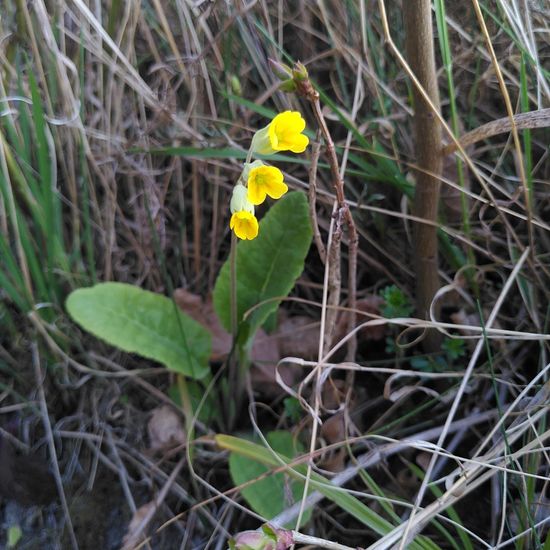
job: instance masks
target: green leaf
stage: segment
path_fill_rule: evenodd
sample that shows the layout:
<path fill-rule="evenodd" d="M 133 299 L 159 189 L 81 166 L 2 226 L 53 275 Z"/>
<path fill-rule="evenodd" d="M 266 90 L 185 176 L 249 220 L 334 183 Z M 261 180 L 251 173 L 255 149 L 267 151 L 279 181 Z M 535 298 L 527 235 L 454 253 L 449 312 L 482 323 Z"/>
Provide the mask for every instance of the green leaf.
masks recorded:
<path fill-rule="evenodd" d="M 302 498 L 304 483 L 290 477 L 284 473 L 273 474 L 263 477 L 273 469 L 249 457 L 233 452 L 230 456 L 229 461 L 230 473 L 235 486 L 246 484 L 250 481 L 259 478 L 263 478 L 241 489 L 241 493 L 253 510 L 267 519 L 271 519 Z M 289 432 L 283 431 L 275 431 L 269 433 L 266 438 L 271 448 L 283 457 L 295 457 L 303 452 L 303 447 L 295 440 Z M 311 510 L 306 510 L 302 519 L 302 526 L 310 520 Z M 287 528 L 294 527 L 296 522 L 292 522 Z M 282 460 L 287 462 L 288 458 Z"/>
<path fill-rule="evenodd" d="M 245 314 L 256 305 L 263 304 L 253 310 L 248 318 L 250 325 L 250 336 L 265 322 L 269 315 L 277 309 L 281 299 L 287 296 L 304 269 L 304 261 L 312 239 L 312 232 L 309 218 L 307 200 L 302 192 L 293 192 L 287 194 L 270 209 L 261 221 L 258 237 L 251 241 L 240 241 L 237 246 L 237 316 L 239 323 L 243 321 Z M 215 309 L 225 329 L 231 331 L 230 294 L 230 264 L 227 260 L 221 270 L 215 285 L 213 299 Z"/>
<path fill-rule="evenodd" d="M 71 317 L 83 328 L 97 337 L 127 352 L 131 352 L 159 362 L 174 371 L 196 379 L 202 378 L 209 372 L 208 363 L 211 347 L 211 338 L 209 332 L 198 323 L 180 311 L 173 301 L 162 295 L 153 293 L 128 284 L 110 282 L 76 290 L 71 293 L 66 302 L 66 308 Z"/>

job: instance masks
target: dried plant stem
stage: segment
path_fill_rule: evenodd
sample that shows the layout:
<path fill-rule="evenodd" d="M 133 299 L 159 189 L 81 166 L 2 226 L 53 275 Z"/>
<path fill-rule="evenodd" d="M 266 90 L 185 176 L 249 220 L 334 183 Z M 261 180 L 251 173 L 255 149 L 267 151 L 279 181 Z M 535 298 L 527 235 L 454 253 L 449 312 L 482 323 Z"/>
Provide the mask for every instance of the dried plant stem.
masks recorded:
<path fill-rule="evenodd" d="M 403 3 L 403 8 L 406 33 L 406 47 L 409 64 L 431 101 L 432 105 L 428 104 L 417 88 L 413 88 L 415 109 L 414 114 L 415 144 L 417 164 L 420 169 L 416 173 L 416 187 L 413 210 L 415 216 L 432 221 L 437 221 L 442 163 L 441 155 L 442 133 L 440 124 L 432 109 L 438 109 L 440 105 L 434 54 L 431 0 L 413 0 Z M 414 250 L 416 281 L 416 303 L 418 315 L 426 319 L 432 300 L 440 285 L 438 270 L 438 246 L 436 226 L 417 223 L 414 227 Z M 441 336 L 433 330 L 426 334 L 425 346 L 427 351 L 436 352 L 439 348 Z"/>
<path fill-rule="evenodd" d="M 514 115 L 512 118 L 506 117 L 491 121 L 463 135 L 459 140 L 460 145 L 464 148 L 482 140 L 504 133 L 509 133 L 512 129 L 512 122 L 518 130 L 550 127 L 550 108 L 547 108 Z M 459 146 L 455 143 L 451 143 L 442 148 L 442 155 L 446 156 L 456 151 Z"/>
<path fill-rule="evenodd" d="M 327 310 L 324 337 L 324 345 L 323 351 L 324 355 L 332 347 L 332 339 L 335 329 L 341 292 L 341 255 L 342 225 L 341 221 L 338 217 L 339 209 L 333 215 L 337 217 L 335 221 L 333 234 L 329 245 L 328 256 L 329 268 L 328 277 L 328 291 Z"/>
<path fill-rule="evenodd" d="M 341 176 L 337 157 L 333 140 L 326 124 L 322 111 L 318 93 L 314 88 L 309 79 L 305 78 L 297 81 L 298 93 L 309 101 L 324 141 L 336 197 L 336 211 L 337 221 L 331 247 L 328 252 L 330 265 L 335 267 L 338 271 L 338 276 L 332 270 L 329 282 L 333 290 L 327 304 L 338 304 L 340 300 L 340 285 L 336 277 L 340 278 L 340 261 L 336 264 L 332 264 L 333 258 L 339 261 L 341 242 L 341 235 L 343 224 L 348 228 L 349 257 L 348 262 L 348 304 L 351 312 L 348 318 L 348 330 L 352 331 L 355 324 L 355 313 L 357 300 L 356 295 L 356 278 L 358 247 L 358 233 L 349 207 L 345 199 L 343 178 Z M 357 342 L 355 334 L 348 342 L 348 360 L 353 360 L 356 352 Z M 326 343 L 329 343 L 332 332 L 331 326 L 334 327 L 335 320 L 327 319 Z M 330 316 L 334 315 L 332 307 L 329 311 Z"/>
<path fill-rule="evenodd" d="M 322 240 L 317 219 L 316 206 L 317 184 L 317 169 L 321 145 L 321 135 L 320 130 L 318 130 L 315 144 L 313 145 L 311 158 L 310 162 L 309 177 L 308 198 L 310 219 L 313 231 L 313 236 L 314 242 L 318 250 L 320 258 L 324 265 L 326 262 L 326 249 Z"/>
<path fill-rule="evenodd" d="M 462 145 L 455 136 L 438 109 L 433 106 L 432 111 L 433 115 L 438 119 L 447 136 L 456 146 L 466 164 L 488 197 L 489 203 L 495 210 L 518 249 L 523 252 L 526 246 L 522 243 L 508 218 L 505 214 L 511 214 L 511 211 L 503 209 L 499 204 L 486 180 L 482 176 Z M 381 21 L 384 35 L 389 48 L 411 80 L 415 88 L 422 96 L 427 103 L 431 105 L 431 99 L 418 79 L 415 73 L 404 58 L 393 40 L 386 12 L 384 0 L 378 0 Z M 543 292 L 548 296 L 547 287 L 542 278 L 541 271 L 550 278 L 550 271 L 546 268 L 545 264 L 539 261 L 536 258 L 528 260 L 529 265 Z M 437 222 L 430 220 L 425 220 L 424 223 L 433 224 L 437 225 Z"/>

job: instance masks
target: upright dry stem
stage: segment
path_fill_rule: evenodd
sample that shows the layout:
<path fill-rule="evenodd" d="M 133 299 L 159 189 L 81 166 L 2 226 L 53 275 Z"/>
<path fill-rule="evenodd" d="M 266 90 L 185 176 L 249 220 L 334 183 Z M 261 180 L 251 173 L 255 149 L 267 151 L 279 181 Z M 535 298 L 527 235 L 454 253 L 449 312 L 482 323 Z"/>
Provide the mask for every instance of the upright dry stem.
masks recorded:
<path fill-rule="evenodd" d="M 414 114 L 415 145 L 418 169 L 416 176 L 416 189 L 414 203 L 414 215 L 431 222 L 437 222 L 439 198 L 442 158 L 440 153 L 442 141 L 441 126 L 431 107 L 439 110 L 439 96 L 434 54 L 432 17 L 430 0 L 410 0 L 403 3 L 403 7 L 406 32 L 406 47 L 409 64 L 431 101 L 432 105 L 427 103 L 416 87 L 413 88 L 415 109 Z M 433 298 L 439 287 L 437 225 L 418 223 L 414 225 L 414 250 L 416 281 L 416 302 L 418 315 L 426 319 Z M 439 347 L 440 335 L 434 331 L 427 334 L 425 343 L 428 351 L 437 351 Z"/>
<path fill-rule="evenodd" d="M 305 78 L 297 82 L 298 92 L 310 102 L 315 117 L 324 140 L 337 202 L 335 232 L 332 243 L 332 250 L 327 251 L 330 259 L 340 257 L 341 236 L 342 226 L 347 225 L 349 244 L 348 279 L 348 304 L 350 310 L 348 320 L 348 331 L 353 331 L 356 320 L 356 280 L 358 245 L 358 235 L 355 224 L 344 194 L 344 182 L 340 174 L 339 166 L 334 144 L 323 115 L 318 93 L 314 88 L 309 79 Z M 331 284 L 338 282 L 333 279 L 337 276 L 333 271 L 330 283 L 333 288 L 328 302 L 332 304 L 338 304 L 340 297 L 340 284 Z M 336 310 L 331 308 L 327 314 L 327 325 L 326 342 L 327 350 L 330 346 L 331 331 L 336 319 L 331 320 L 329 316 L 336 316 Z M 349 341 L 347 359 L 354 360 L 357 347 L 357 341 L 355 335 Z M 340 278 L 340 261 L 336 267 Z"/>

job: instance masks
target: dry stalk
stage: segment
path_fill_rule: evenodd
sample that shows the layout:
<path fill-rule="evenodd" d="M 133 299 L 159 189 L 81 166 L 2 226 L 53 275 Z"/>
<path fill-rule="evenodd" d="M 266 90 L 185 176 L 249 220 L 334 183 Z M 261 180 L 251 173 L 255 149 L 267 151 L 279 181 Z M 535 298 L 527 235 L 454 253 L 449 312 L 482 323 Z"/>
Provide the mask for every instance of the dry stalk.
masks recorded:
<path fill-rule="evenodd" d="M 330 243 L 328 251 L 328 291 L 327 310 L 324 337 L 324 354 L 332 346 L 332 338 L 335 332 L 336 323 L 341 292 L 341 252 L 342 230 L 342 223 L 338 209 L 334 214 L 337 218 L 335 221 L 333 234 Z"/>
<path fill-rule="evenodd" d="M 461 146 L 465 148 L 477 142 L 504 133 L 509 133 L 512 129 L 512 120 L 518 130 L 541 128 L 550 127 L 550 108 L 547 108 L 514 115 L 512 118 L 508 117 L 501 118 L 482 125 L 475 129 L 463 135 L 459 141 Z M 443 148 L 442 155 L 446 156 L 456 151 L 458 147 L 456 143 L 450 143 Z"/>
<path fill-rule="evenodd" d="M 418 90 L 414 87 L 414 123 L 417 164 L 420 169 L 416 171 L 416 187 L 413 210 L 415 216 L 437 222 L 442 164 L 441 154 L 442 134 L 440 123 L 432 111 L 432 107 L 439 111 L 439 97 L 433 45 L 433 32 L 430 0 L 419 0 L 403 2 L 403 8 L 406 33 L 406 47 L 409 64 L 433 104 L 428 104 Z M 440 285 L 438 270 L 438 246 L 436 226 L 417 223 L 414 226 L 414 237 L 413 241 L 416 278 L 416 304 L 418 316 L 427 318 L 432 300 Z M 425 345 L 427 351 L 433 352 L 438 351 L 441 339 L 435 331 L 430 331 L 426 334 Z"/>
<path fill-rule="evenodd" d="M 350 210 L 345 198 L 344 189 L 344 182 L 341 176 L 337 157 L 333 140 L 323 115 L 318 93 L 314 88 L 308 77 L 296 80 L 298 93 L 309 101 L 319 128 L 324 140 L 334 188 L 336 196 L 336 211 L 333 215 L 337 216 L 331 247 L 328 252 L 328 259 L 330 263 L 329 284 L 331 289 L 328 304 L 338 305 L 340 300 L 340 282 L 341 274 L 340 258 L 341 238 L 344 224 L 348 231 L 348 303 L 350 311 L 348 319 L 348 331 L 353 331 L 356 319 L 356 280 L 358 245 L 358 233 Z M 328 310 L 325 337 L 325 346 L 329 347 L 335 321 L 336 311 L 333 307 Z M 355 333 L 348 343 L 348 359 L 353 360 L 358 346 Z"/>

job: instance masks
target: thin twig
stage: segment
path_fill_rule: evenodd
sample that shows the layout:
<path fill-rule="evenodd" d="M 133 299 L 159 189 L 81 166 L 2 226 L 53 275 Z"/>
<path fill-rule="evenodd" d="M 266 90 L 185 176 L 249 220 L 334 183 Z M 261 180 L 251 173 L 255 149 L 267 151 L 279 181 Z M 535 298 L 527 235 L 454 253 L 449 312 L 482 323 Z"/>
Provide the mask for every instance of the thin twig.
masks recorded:
<path fill-rule="evenodd" d="M 329 245 L 328 256 L 328 265 L 329 269 L 328 282 L 328 290 L 327 311 L 324 335 L 324 343 L 323 354 L 331 347 L 336 325 L 336 321 L 338 314 L 338 307 L 340 302 L 341 288 L 341 256 L 342 226 L 341 211 L 337 209 L 335 213 L 333 214 L 335 218 L 333 235 Z"/>

